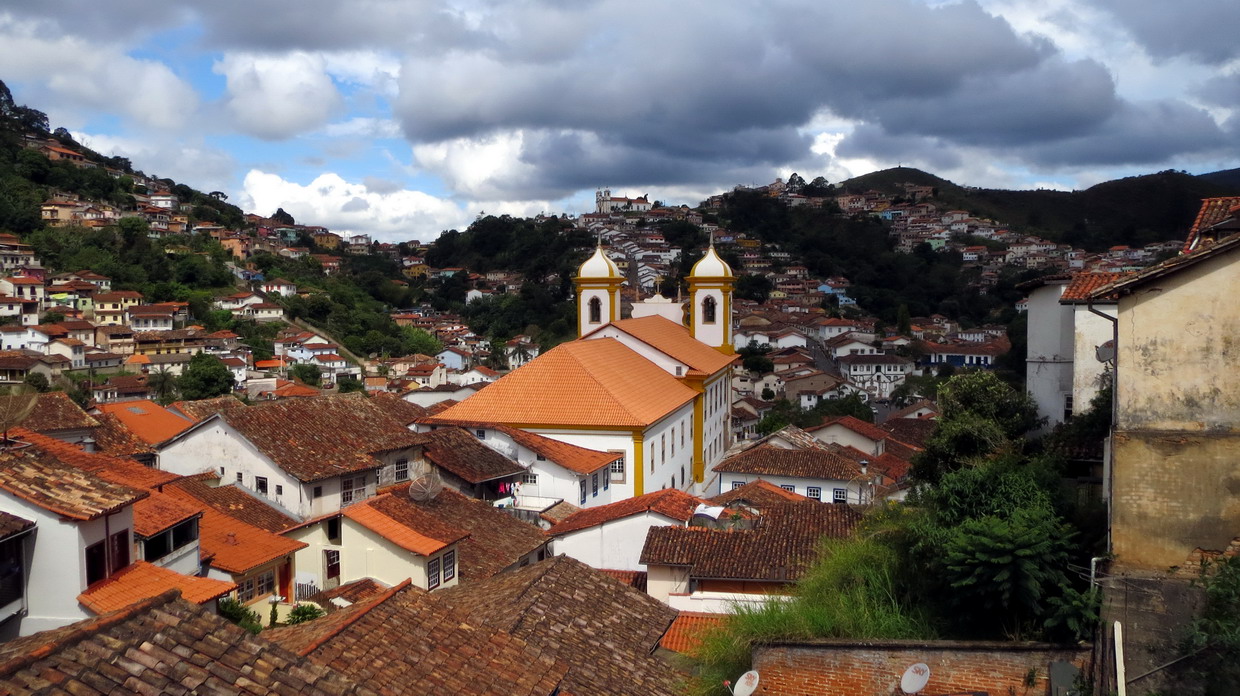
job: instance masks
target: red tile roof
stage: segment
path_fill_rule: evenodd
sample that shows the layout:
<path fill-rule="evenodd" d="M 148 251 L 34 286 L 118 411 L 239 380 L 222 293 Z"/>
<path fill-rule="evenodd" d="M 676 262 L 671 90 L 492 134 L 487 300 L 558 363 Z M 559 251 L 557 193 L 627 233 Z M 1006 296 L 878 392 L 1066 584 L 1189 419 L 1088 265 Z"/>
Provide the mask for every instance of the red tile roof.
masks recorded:
<path fill-rule="evenodd" d="M 229 694 L 252 693 L 322 696 L 370 695 L 375 693 L 340 676 L 337 671 L 300 657 L 219 617 L 215 612 L 182 600 L 174 590 L 111 613 L 0 644 L 0 693 L 33 693 L 50 689 L 68 694 L 171 693 Z"/>
<path fill-rule="evenodd" d="M 77 455 L 90 456 L 71 445 L 19 428 L 9 430 L 9 437 L 31 442 L 30 446 L 0 450 L 0 489 L 45 509 L 72 519 L 82 521 L 93 520 L 131 505 L 148 496 L 147 492 L 108 481 L 75 465 Z"/>
<path fill-rule="evenodd" d="M 417 506 L 406 497 L 388 493 L 348 506 L 342 511 L 344 516 L 404 549 L 423 556 L 429 556 L 469 537 L 469 532 L 446 523 Z"/>
<path fill-rule="evenodd" d="M 693 656 L 700 644 L 700 637 L 705 633 L 723 626 L 728 619 L 730 615 L 681 611 L 661 640 L 660 647 L 675 652 Z"/>
<path fill-rule="evenodd" d="M 763 479 L 758 479 L 742 486 L 708 499 L 712 505 L 727 506 L 732 503 L 746 503 L 756 508 L 760 508 L 790 502 L 798 502 L 810 500 L 808 498 L 794 492 L 786 490 Z"/>
<path fill-rule="evenodd" d="M 138 400 L 101 404 L 97 406 L 101 412 L 113 415 L 126 427 L 148 444 L 157 445 L 188 429 L 193 424 L 188 420 L 149 400 Z"/>
<path fill-rule="evenodd" d="M 892 436 L 874 424 L 863 421 L 853 416 L 840 416 L 826 419 L 821 425 L 808 431 L 812 433 L 833 425 L 839 425 L 878 443 Z"/>
<path fill-rule="evenodd" d="M 1081 303 L 1089 301 L 1092 293 L 1097 289 L 1116 281 L 1127 274 L 1124 273 L 1091 272 L 1077 273 L 1064 289 L 1060 297 L 1060 303 Z"/>
<path fill-rule="evenodd" d="M 551 528 L 548 532 L 553 536 L 560 535 L 599 525 L 634 515 L 650 512 L 656 513 L 680 522 L 688 522 L 698 505 L 708 503 L 705 500 L 676 489 L 664 489 L 658 491 L 604 505 L 582 509 Z"/>
<path fill-rule="evenodd" d="M 479 441 L 477 437 L 461 428 L 449 426 L 442 427 L 425 434 L 424 457 L 430 462 L 471 484 L 518 475 L 525 472 L 525 468 Z"/>
<path fill-rule="evenodd" d="M 445 487 L 435 498 L 425 501 L 409 501 L 414 507 L 433 516 L 445 525 L 467 532 L 469 536 L 459 543 L 459 559 L 462 581 L 470 581 L 492 576 L 517 563 L 524 556 L 537 550 L 548 542 L 548 535 L 543 530 L 493 506 L 487 502 L 468 497 Z M 404 491 L 392 493 L 401 498 L 407 495 L 407 484 Z"/>
<path fill-rule="evenodd" d="M 1203 246 L 1202 241 L 1210 239 L 1210 228 L 1224 221 L 1237 216 L 1235 210 L 1240 204 L 1240 196 L 1203 199 L 1201 207 L 1186 239 L 1181 253 L 1189 253 L 1197 250 Z"/>
<path fill-rule="evenodd" d="M 93 585 L 76 598 L 87 608 L 97 614 L 101 614 L 122 609 L 142 600 L 159 596 L 170 590 L 179 590 L 185 600 L 201 605 L 236 590 L 237 586 L 234 582 L 186 575 L 143 561 L 137 561 L 108 578 Z"/>
<path fill-rule="evenodd" d="M 217 415 L 278 466 L 303 482 L 312 482 L 344 474 L 378 468 L 382 463 L 371 455 L 414 447 L 423 443 L 424 437 L 407 429 L 404 424 L 362 394 L 283 400 L 224 410 Z"/>
<path fill-rule="evenodd" d="M 575 427 L 644 427 L 654 423 L 693 400 L 698 393 L 650 361 L 642 357 L 616 339 L 601 338 L 564 343 L 483 388 L 462 402 L 443 411 L 438 416 L 445 420 L 514 424 L 560 425 Z"/>
<path fill-rule="evenodd" d="M 714 467 L 714 471 L 759 476 L 778 476 L 847 481 L 860 474 L 859 466 L 855 462 L 821 448 L 790 449 L 773 446 L 768 443 L 763 443 L 724 460 Z"/>
<path fill-rule="evenodd" d="M 36 404 L 33 411 L 20 423 L 25 428 L 41 433 L 64 430 L 97 428 L 99 423 L 74 402 L 65 392 L 54 391 L 36 395 Z M 5 402 L 9 399 L 21 397 L 0 397 L 0 401 Z"/>
<path fill-rule="evenodd" d="M 163 492 L 189 506 L 197 506 L 202 512 L 199 534 L 200 547 L 205 555 L 213 557 L 211 565 L 229 573 L 241 574 L 307 547 L 305 543 L 292 540 L 246 523 L 229 515 L 222 513 L 198 500 L 187 488 L 175 483 L 164 487 Z"/>
<path fill-rule="evenodd" d="M 744 530 L 668 526 L 650 528 L 640 558 L 642 564 L 688 567 L 692 578 L 700 578 L 785 582 L 796 581 L 817 558 L 822 538 L 843 538 L 851 535 L 862 515 L 846 505 L 810 502 L 789 503 L 767 507 L 752 529 Z"/>
<path fill-rule="evenodd" d="M 305 624 L 272 630 L 263 634 L 279 644 L 361 683 L 380 685 L 384 693 L 393 696 L 552 696 L 562 683 L 571 663 L 567 657 L 562 661 L 506 631 L 484 625 L 438 601 L 437 595 L 415 589 L 406 582 L 380 595 Z"/>

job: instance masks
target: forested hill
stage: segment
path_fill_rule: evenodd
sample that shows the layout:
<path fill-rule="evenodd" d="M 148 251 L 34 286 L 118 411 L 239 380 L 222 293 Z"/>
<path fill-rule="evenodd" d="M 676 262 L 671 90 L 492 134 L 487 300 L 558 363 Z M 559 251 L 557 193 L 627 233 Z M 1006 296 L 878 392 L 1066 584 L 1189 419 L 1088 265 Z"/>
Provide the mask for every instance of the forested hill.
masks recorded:
<path fill-rule="evenodd" d="M 1105 182 L 1082 191 L 1025 190 L 1021 191 L 964 187 L 920 170 L 909 168 L 893 168 L 872 173 L 842 182 L 837 188 L 851 192 L 873 190 L 902 195 L 904 183 L 935 187 L 937 191 L 936 205 L 941 209 L 967 210 L 975 216 L 993 219 L 1016 231 L 1034 234 L 1090 251 L 1101 251 L 1115 245 L 1142 246 L 1152 242 L 1184 238 L 1204 198 L 1240 194 L 1240 171 L 1234 170 L 1197 175 L 1171 170 Z"/>

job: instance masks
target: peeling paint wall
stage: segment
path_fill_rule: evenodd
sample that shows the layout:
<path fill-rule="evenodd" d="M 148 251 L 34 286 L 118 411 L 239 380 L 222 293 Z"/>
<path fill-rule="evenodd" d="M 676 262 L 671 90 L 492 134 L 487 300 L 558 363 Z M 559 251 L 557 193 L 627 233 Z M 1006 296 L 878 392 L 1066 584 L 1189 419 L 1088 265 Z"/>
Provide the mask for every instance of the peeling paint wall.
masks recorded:
<path fill-rule="evenodd" d="M 1120 300 L 1119 346 L 1118 430 L 1172 430 L 1177 431 L 1240 432 L 1240 352 L 1240 306 L 1235 292 L 1240 286 L 1240 251 L 1192 265 L 1173 275 L 1150 282 Z"/>
<path fill-rule="evenodd" d="M 1120 565 L 1160 570 L 1182 563 L 1195 548 L 1222 549 L 1240 533 L 1240 369 L 1240 307 L 1234 292 L 1240 285 L 1240 250 L 1205 260 L 1164 278 L 1152 280 L 1120 300 L 1116 430 L 1114 441 L 1112 544 Z"/>

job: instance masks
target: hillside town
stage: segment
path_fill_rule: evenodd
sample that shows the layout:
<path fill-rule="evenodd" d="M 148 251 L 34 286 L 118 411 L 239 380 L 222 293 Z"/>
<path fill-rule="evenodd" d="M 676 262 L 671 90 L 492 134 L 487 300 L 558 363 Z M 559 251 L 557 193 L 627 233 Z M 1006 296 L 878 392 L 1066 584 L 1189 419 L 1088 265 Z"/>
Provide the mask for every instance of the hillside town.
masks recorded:
<path fill-rule="evenodd" d="M 566 227 L 595 241 L 570 277 L 529 278 L 512 269 L 431 268 L 429 244 L 393 244 L 247 213 L 236 229 L 201 219 L 168 181 L 111 168 L 46 139 L 27 139 L 24 148 L 131 182 L 133 205 L 121 207 L 64 192 L 41 203 L 46 228 L 112 229 L 131 219 L 172 258 L 203 256 L 184 240 L 217 243 L 232 283 L 202 308 L 121 287 L 96 270 L 48 267 L 20 235 L 0 233 L 0 383 L 11 389 L 0 405 L 5 434 L 0 461 L 0 620 L 3 689 L 15 691 L 195 693 L 242 687 L 261 693 L 683 694 L 706 635 L 797 595 L 831 544 L 858 540 L 871 512 L 923 506 L 937 483 L 918 470 L 940 453 L 939 427 L 959 416 L 961 396 L 939 404 L 940 387 L 956 376 L 1001 384 L 993 374 L 1016 349 L 1034 414 L 1019 438 L 1058 433 L 1105 394 L 1116 394 L 1107 437 L 1063 445 L 1072 495 L 1106 509 L 1109 550 L 1086 576 L 1104 619 L 1133 621 L 1132 658 L 1154 663 L 1170 605 L 1129 606 L 1127 587 L 1170 595 L 1212 560 L 1236 555 L 1231 497 L 1216 490 L 1230 477 L 1234 386 L 1211 360 L 1230 343 L 1236 312 L 1217 292 L 1240 272 L 1240 197 L 1206 199 L 1187 239 L 1092 253 L 1010 230 L 1004 223 L 938 207 L 933 187 L 908 184 L 901 195 L 839 191 L 796 179 L 744 190 L 790 208 L 815 208 L 880 221 L 899 254 L 958 255 L 979 294 L 993 292 L 1004 270 L 1038 271 L 1013 307 L 1029 325 L 1017 346 L 1004 325 L 933 314 L 886 325 L 853 297 L 845 276 L 816 277 L 790 251 L 710 221 L 728 193 L 690 209 L 598 191 L 595 211 L 563 217 Z M 1105 621 L 1096 641 L 1087 630 L 1059 642 L 911 640 L 852 644 L 794 636 L 755 643 L 745 657 L 768 693 L 821 693 L 796 686 L 833 675 L 840 693 L 893 693 L 908 666 L 930 662 L 939 692 L 1065 694 L 1088 679 L 1101 689 L 1115 680 Z M 386 309 L 395 327 L 423 332 L 440 348 L 435 354 L 361 354 L 290 308 L 327 292 L 263 269 L 264 256 L 305 263 L 327 279 L 361 256 L 397 263 L 396 287 L 454 278 L 469 305 L 534 284 L 571 283 L 574 324 L 570 339 L 547 346 L 527 333 L 498 339 L 474 332 L 464 314 L 429 302 Z M 707 243 L 682 279 L 676 269 L 692 250 L 663 236 L 673 220 L 705 232 Z M 225 385 L 206 399 L 186 392 L 214 369 Z M 210 324 L 204 314 L 270 337 L 270 346 Z M 762 296 L 738 297 L 742 275 L 763 280 Z"/>

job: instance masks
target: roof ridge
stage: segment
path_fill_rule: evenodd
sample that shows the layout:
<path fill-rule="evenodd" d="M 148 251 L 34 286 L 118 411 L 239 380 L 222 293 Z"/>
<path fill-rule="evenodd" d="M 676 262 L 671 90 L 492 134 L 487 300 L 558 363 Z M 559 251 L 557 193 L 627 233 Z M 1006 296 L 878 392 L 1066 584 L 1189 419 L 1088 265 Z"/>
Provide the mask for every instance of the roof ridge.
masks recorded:
<path fill-rule="evenodd" d="M 353 616 L 319 637 L 297 652 L 304 657 L 321 647 L 328 641 L 338 635 L 372 610 L 393 597 L 399 592 L 411 586 L 411 579 L 407 578 L 401 582 L 377 596 L 370 604 L 356 611 Z"/>
<path fill-rule="evenodd" d="M 81 622 L 62 636 L 59 636 L 0 665 L 0 674 L 11 674 L 38 661 L 58 650 L 78 643 L 102 631 L 129 620 L 134 616 L 155 607 L 167 604 L 180 598 L 181 590 L 174 588 L 154 597 L 138 601 L 114 612 Z"/>

